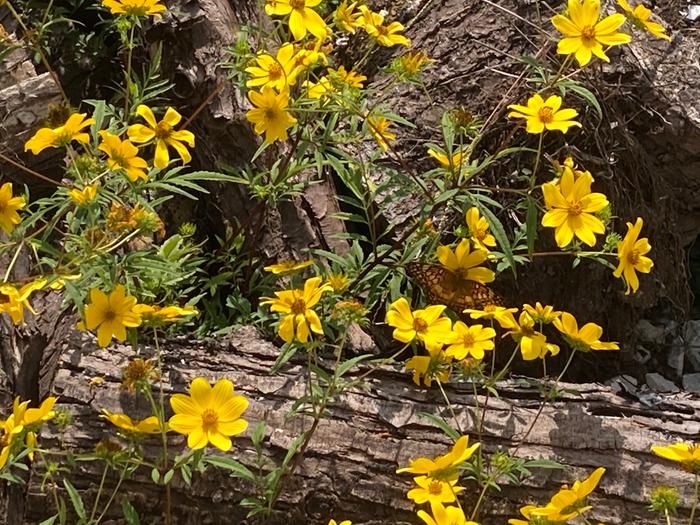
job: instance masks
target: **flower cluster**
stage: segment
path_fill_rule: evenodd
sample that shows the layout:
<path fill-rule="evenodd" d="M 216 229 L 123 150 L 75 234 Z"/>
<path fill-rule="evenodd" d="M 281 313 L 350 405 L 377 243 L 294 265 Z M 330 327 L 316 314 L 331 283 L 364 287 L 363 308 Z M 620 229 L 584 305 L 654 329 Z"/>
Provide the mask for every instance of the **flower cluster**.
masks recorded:
<path fill-rule="evenodd" d="M 4 468 L 11 456 L 16 454 L 25 447 L 35 447 L 37 440 L 37 432 L 43 423 L 51 420 L 55 414 L 53 408 L 58 398 L 49 396 L 36 408 L 29 408 L 29 401 L 21 401 L 18 396 L 14 401 L 12 410 L 7 418 L 0 420 L 0 471 Z"/>

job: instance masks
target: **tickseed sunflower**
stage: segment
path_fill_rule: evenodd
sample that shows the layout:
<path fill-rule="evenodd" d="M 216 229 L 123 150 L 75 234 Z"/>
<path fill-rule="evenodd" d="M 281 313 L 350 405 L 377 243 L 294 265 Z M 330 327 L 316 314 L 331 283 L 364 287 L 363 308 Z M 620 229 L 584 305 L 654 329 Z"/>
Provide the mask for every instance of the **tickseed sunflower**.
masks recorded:
<path fill-rule="evenodd" d="M 79 142 L 86 143 L 90 142 L 90 135 L 82 129 L 95 123 L 95 119 L 87 118 L 85 113 L 75 113 L 70 115 L 66 122 L 63 125 L 56 128 L 41 128 L 27 141 L 24 147 L 25 151 L 31 151 L 34 155 L 38 155 L 42 150 L 52 147 L 61 147 L 65 146 L 74 140 Z"/>
<path fill-rule="evenodd" d="M 193 148 L 195 144 L 195 137 L 192 132 L 185 130 L 174 130 L 183 117 L 175 109 L 168 107 L 162 120 L 157 121 L 153 112 L 149 107 L 142 104 L 136 108 L 136 113 L 146 121 L 147 125 L 139 124 L 133 124 L 127 129 L 128 137 L 132 142 L 143 143 L 154 141 L 155 147 L 154 166 L 159 169 L 166 168 L 170 160 L 168 148 L 172 147 L 177 153 L 181 160 L 186 164 L 191 161 L 191 155 L 186 146 Z"/>
<path fill-rule="evenodd" d="M 519 346 L 523 359 L 527 361 L 545 357 L 549 353 L 556 356 L 560 350 L 558 346 L 547 342 L 546 336 L 534 328 L 535 322 L 527 312 L 521 312 L 517 321 L 512 314 L 508 314 L 507 321 L 502 324 L 503 327 L 509 330 L 509 333 Z"/>
<path fill-rule="evenodd" d="M 10 454 L 15 447 L 21 434 L 24 430 L 24 427 L 15 413 L 11 413 L 6 420 L 0 422 L 0 469 L 4 468 L 9 458 Z M 29 403 L 25 401 L 24 403 Z"/>
<path fill-rule="evenodd" d="M 474 244 L 475 248 L 482 250 L 488 250 L 496 246 L 496 241 L 494 236 L 489 231 L 489 224 L 485 217 L 481 217 L 478 207 L 471 207 L 466 213 L 465 219 L 471 235 L 471 239 Z"/>
<path fill-rule="evenodd" d="M 323 19 L 317 12 L 312 9 L 320 4 L 322 0 L 267 0 L 265 7 L 266 13 L 271 16 L 285 16 L 289 15 L 288 25 L 295 40 L 300 40 L 306 36 L 307 32 L 312 33 L 317 39 L 324 39 L 332 33 Z"/>
<path fill-rule="evenodd" d="M 90 296 L 91 302 L 84 308 L 85 326 L 87 330 L 96 330 L 99 347 L 106 347 L 110 342 L 113 336 L 123 342 L 126 338 L 126 328 L 138 327 L 141 323 L 140 315 L 134 311 L 137 301 L 135 297 L 126 294 L 124 286 L 120 284 L 115 286 L 114 290 L 108 295 L 96 288 L 90 289 Z"/>
<path fill-rule="evenodd" d="M 617 0 L 618 5 L 624 10 L 629 21 L 637 28 L 647 31 L 656 37 L 664 40 L 671 41 L 671 37 L 665 33 L 665 28 L 659 23 L 651 21 L 650 19 L 652 11 L 641 3 L 640 3 L 633 9 L 627 1 L 628 0 Z"/>
<path fill-rule="evenodd" d="M 190 317 L 199 313 L 197 309 L 190 306 L 185 307 L 173 306 L 175 305 L 161 307 L 161 306 L 142 304 L 138 304 L 133 308 L 134 312 L 140 316 L 143 324 L 149 326 L 161 326 L 172 323 L 180 322 L 185 320 Z"/>
<path fill-rule="evenodd" d="M 281 261 L 275 264 L 264 267 L 264 271 L 270 272 L 277 275 L 280 274 L 285 274 L 295 272 L 308 267 L 312 265 L 314 261 L 312 260 L 308 260 L 299 262 L 288 260 L 290 261 Z"/>
<path fill-rule="evenodd" d="M 457 360 L 462 360 L 469 356 L 478 359 L 483 359 L 485 351 L 493 350 L 495 346 L 493 339 L 496 335 L 495 330 L 489 327 L 485 327 L 479 324 L 468 326 L 461 321 L 456 321 L 453 327 L 453 341 L 445 350 L 445 354 Z"/>
<path fill-rule="evenodd" d="M 617 256 L 619 260 L 618 266 L 613 275 L 618 278 L 622 278 L 626 284 L 626 295 L 631 293 L 636 293 L 639 287 L 639 279 L 636 272 L 646 273 L 650 272 L 654 264 L 650 258 L 646 256 L 651 250 L 651 246 L 647 238 L 639 238 L 643 224 L 642 218 L 637 218 L 635 224 L 627 223 L 628 231 L 624 239 L 617 244 Z"/>
<path fill-rule="evenodd" d="M 616 31 L 625 23 L 625 16 L 619 13 L 608 16 L 600 21 L 600 0 L 568 0 L 568 16 L 556 15 L 551 20 L 554 27 L 565 36 L 558 42 L 557 53 L 565 55 L 574 55 L 581 66 L 586 65 L 591 59 L 593 55 L 607 62 L 610 61 L 602 46 L 613 46 L 630 43 L 631 39 L 629 35 Z"/>
<path fill-rule="evenodd" d="M 507 107 L 512 110 L 508 115 L 508 118 L 524 118 L 526 121 L 526 132 L 533 134 L 540 134 L 547 130 L 556 130 L 566 133 L 571 126 L 583 127 L 580 123 L 574 120 L 579 115 L 576 110 L 569 108 L 560 109 L 563 103 L 562 98 L 556 95 L 552 95 L 545 100 L 538 94 L 535 94 L 528 99 L 526 106 L 514 104 Z"/>
<path fill-rule="evenodd" d="M 331 78 L 335 79 L 339 82 L 355 88 L 362 89 L 364 86 L 363 82 L 367 80 L 367 77 L 351 69 L 349 71 L 342 65 L 335 69 L 329 68 L 328 72 Z"/>
<path fill-rule="evenodd" d="M 457 467 L 469 459 L 476 451 L 479 447 L 481 443 L 476 443 L 469 447 L 469 438 L 466 434 L 457 439 L 452 448 L 449 452 L 431 459 L 422 457 L 410 461 L 409 466 L 397 469 L 395 473 L 408 473 L 428 476 L 432 478 L 444 480 L 457 480 L 459 475 Z"/>
<path fill-rule="evenodd" d="M 332 288 L 335 293 L 339 293 L 345 290 L 349 283 L 349 279 L 347 275 L 343 273 L 334 273 L 329 276 L 326 281 L 328 285 Z"/>
<path fill-rule="evenodd" d="M 271 304 L 271 312 L 278 312 L 284 314 L 278 328 L 278 333 L 283 340 L 288 343 L 296 339 L 303 343 L 307 343 L 311 331 L 322 336 L 323 330 L 320 319 L 313 309 L 318 303 L 325 292 L 332 290 L 330 286 L 322 283 L 322 277 L 314 277 L 306 280 L 303 289 L 294 289 L 275 292 L 276 298 L 263 298 L 262 304 Z"/>
<path fill-rule="evenodd" d="M 596 243 L 595 234 L 601 234 L 605 232 L 605 227 L 602 221 L 594 215 L 608 206 L 607 197 L 601 193 L 595 193 L 591 191 L 592 177 L 582 175 L 574 179 L 574 170 L 564 170 L 558 184 L 551 182 L 545 183 L 542 187 L 543 194 L 549 209 L 542 218 L 542 226 L 555 228 L 555 239 L 559 247 L 564 248 L 576 237 L 587 245 L 593 247 Z"/>
<path fill-rule="evenodd" d="M 352 525 L 352 522 L 348 520 L 345 520 L 339 523 L 335 523 L 337 522 L 333 519 L 330 519 L 328 525 Z"/>
<path fill-rule="evenodd" d="M 436 61 L 432 59 L 424 52 L 422 51 L 410 51 L 405 54 L 394 61 L 391 68 L 398 73 L 402 78 L 409 79 L 414 79 L 418 76 L 420 72 L 431 64 Z"/>
<path fill-rule="evenodd" d="M 252 123 L 256 134 L 260 135 L 265 134 L 265 142 L 272 143 L 278 140 L 285 140 L 288 138 L 287 129 L 294 125 L 297 121 L 289 112 L 288 108 L 289 104 L 289 94 L 285 91 L 277 93 L 272 89 L 268 87 L 264 87 L 261 92 L 249 91 L 248 96 L 254 108 L 249 110 L 246 115 L 247 120 Z"/>
<path fill-rule="evenodd" d="M 380 147 L 386 152 L 389 148 L 389 142 L 390 142 L 396 139 L 396 134 L 389 129 L 394 122 L 382 116 L 369 116 L 366 120 L 368 129 Z"/>
<path fill-rule="evenodd" d="M 157 19 L 161 18 L 160 14 L 167 9 L 165 5 L 159 3 L 159 0 L 102 0 L 102 5 L 110 9 L 111 14 L 119 15 L 122 14 L 139 17 L 146 16 L 153 16 Z"/>
<path fill-rule="evenodd" d="M 36 316 L 36 312 L 29 303 L 29 298 L 33 292 L 40 290 L 45 286 L 47 281 L 44 279 L 37 279 L 20 286 L 9 283 L 0 284 L 0 312 L 8 313 L 14 325 L 21 325 L 24 321 L 24 308 L 28 310 Z"/>
<path fill-rule="evenodd" d="M 388 325 L 394 327 L 393 338 L 404 343 L 408 343 L 419 340 L 428 345 L 438 345 L 451 341 L 451 333 L 452 323 L 450 319 L 441 315 L 447 306 L 439 305 L 433 305 L 425 308 L 412 311 L 406 298 L 402 297 L 391 304 L 386 314 L 386 321 Z"/>
<path fill-rule="evenodd" d="M 535 323 L 549 324 L 561 316 L 562 311 L 556 311 L 553 306 L 549 305 L 543 306 L 538 300 L 534 307 L 528 304 L 523 305 L 523 309 L 532 319 Z"/>
<path fill-rule="evenodd" d="M 560 331 L 572 348 L 584 352 L 598 350 L 619 350 L 619 345 L 615 342 L 601 342 L 600 338 L 603 332 L 602 328 L 598 325 L 594 323 L 587 323 L 579 330 L 577 322 L 574 316 L 567 312 L 563 312 L 560 318 L 553 321 L 554 326 Z"/>
<path fill-rule="evenodd" d="M 511 525 L 536 525 L 542 521 L 546 521 L 542 517 L 534 516 L 532 511 L 538 508 L 533 505 L 529 505 L 519 508 L 521 515 L 527 520 L 515 519 L 509 519 L 508 524 Z"/>
<path fill-rule="evenodd" d="M 148 165 L 146 161 L 138 156 L 138 148 L 132 144 L 129 140 L 122 140 L 117 136 L 112 134 L 102 129 L 99 133 L 102 141 L 98 149 L 108 154 L 107 165 L 109 169 L 114 171 L 123 170 L 131 182 L 136 182 L 139 178 L 147 182 L 148 176 L 146 172 Z"/>
<path fill-rule="evenodd" d="M 305 81 L 302 86 L 306 89 L 306 94 L 309 99 L 321 99 L 325 97 L 330 93 L 335 92 L 335 89 L 329 76 L 323 75 L 317 82 Z"/>
<path fill-rule="evenodd" d="M 700 473 L 700 444 L 691 444 L 680 442 L 675 444 L 667 446 L 652 446 L 651 449 L 655 454 L 661 457 L 680 464 L 683 469 L 691 473 L 697 474 Z"/>
<path fill-rule="evenodd" d="M 445 152 L 432 147 L 427 148 L 428 155 L 434 158 L 444 170 L 453 171 L 458 170 L 462 164 L 464 159 L 464 152 L 460 151 L 456 151 L 451 155 L 449 155 Z"/>
<path fill-rule="evenodd" d="M 431 387 L 433 379 L 436 379 L 445 384 L 449 379 L 451 363 L 451 358 L 447 357 L 442 350 L 442 345 L 434 344 L 428 344 L 426 348 L 429 354 L 428 356 L 420 355 L 414 356 L 406 361 L 405 366 L 406 370 L 413 370 L 412 380 L 418 387 L 422 383 L 427 387 Z"/>
<path fill-rule="evenodd" d="M 120 429 L 131 433 L 142 434 L 155 434 L 161 432 L 161 426 L 157 416 L 151 416 L 141 420 L 135 420 L 124 414 L 118 413 L 113 413 L 105 409 L 103 409 L 100 417 L 107 419 L 111 423 Z"/>
<path fill-rule="evenodd" d="M 601 478 L 605 472 L 605 468 L 600 467 L 593 472 L 589 477 L 582 481 L 576 480 L 571 488 L 565 487 L 552 497 L 550 501 L 545 507 L 532 509 L 531 514 L 535 516 L 544 516 L 551 522 L 565 522 L 583 514 L 593 507 L 587 504 L 587 498 L 597 486 Z"/>
<path fill-rule="evenodd" d="M 456 501 L 456 494 L 464 490 L 464 487 L 456 486 L 457 480 L 444 480 L 436 479 L 426 476 L 419 476 L 414 478 L 414 481 L 419 487 L 409 490 L 406 497 L 418 504 L 431 503 L 429 504 L 440 503 L 451 503 Z"/>
<path fill-rule="evenodd" d="M 279 92 L 285 90 L 296 82 L 297 75 L 300 70 L 296 64 L 294 46 L 292 43 L 285 43 L 278 50 L 275 57 L 267 53 L 262 53 L 256 57 L 256 65 L 248 67 L 244 70 L 252 76 L 246 83 L 246 86 L 251 87 L 266 86 L 274 89 Z"/>
<path fill-rule="evenodd" d="M 507 328 L 513 325 L 513 314 L 518 312 L 518 308 L 509 308 L 493 305 L 486 305 L 482 310 L 472 309 L 465 309 L 463 313 L 469 313 L 472 319 L 492 319 L 497 321 L 502 328 Z"/>
<path fill-rule="evenodd" d="M 13 196 L 13 190 L 12 183 L 6 182 L 0 188 L 0 228 L 6 233 L 11 233 L 15 226 L 21 223 L 21 219 L 17 211 L 26 207 L 26 200 L 24 196 Z"/>
<path fill-rule="evenodd" d="M 417 514 L 427 525 L 478 525 L 476 522 L 468 521 L 462 510 L 457 506 L 451 506 L 445 507 L 440 503 L 432 503 L 431 508 L 432 518 L 425 510 L 419 510 Z"/>
<path fill-rule="evenodd" d="M 188 447 L 194 450 L 204 448 L 209 443 L 223 451 L 228 451 L 232 445 L 230 437 L 241 433 L 247 428 L 248 422 L 240 417 L 248 406 L 249 402 L 243 395 L 234 395 L 234 386 L 232 382 L 226 379 L 219 379 L 212 388 L 208 381 L 201 377 L 193 379 L 189 387 L 190 395 L 176 394 L 171 397 L 170 404 L 175 414 L 169 419 L 169 428 L 174 431 L 186 435 Z"/>
<path fill-rule="evenodd" d="M 487 250 L 479 249 L 471 250 L 471 244 L 469 239 L 462 239 L 454 251 L 448 246 L 440 245 L 437 249 L 437 257 L 440 263 L 445 267 L 465 279 L 485 284 L 495 281 L 495 273 L 489 268 L 478 266 L 487 260 L 488 254 Z"/>
<path fill-rule="evenodd" d="M 361 17 L 358 19 L 358 23 L 363 27 L 368 34 L 376 40 L 376 42 L 385 47 L 392 47 L 395 45 L 402 45 L 410 48 L 411 41 L 400 33 L 404 31 L 404 27 L 401 23 L 394 21 L 387 25 L 384 25 L 384 16 L 379 13 L 372 11 L 365 6 L 360 6 Z"/>
<path fill-rule="evenodd" d="M 77 188 L 74 188 L 68 191 L 69 197 L 79 206 L 83 206 L 91 202 L 96 198 L 97 194 L 98 186 L 95 184 L 90 184 L 81 189 Z"/>
<path fill-rule="evenodd" d="M 363 25 L 358 21 L 361 16 L 361 13 L 357 11 L 357 1 L 351 2 L 350 3 L 346 0 L 343 0 L 338 6 L 334 15 L 334 21 L 335 25 L 343 30 L 352 34 L 356 33 L 356 29 Z"/>

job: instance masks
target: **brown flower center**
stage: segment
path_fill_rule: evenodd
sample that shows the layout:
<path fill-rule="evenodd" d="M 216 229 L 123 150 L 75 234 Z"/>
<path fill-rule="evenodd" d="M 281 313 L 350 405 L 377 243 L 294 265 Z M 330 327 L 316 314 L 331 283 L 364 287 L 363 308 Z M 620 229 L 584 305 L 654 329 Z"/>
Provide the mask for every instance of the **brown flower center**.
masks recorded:
<path fill-rule="evenodd" d="M 204 428 L 214 427 L 218 421 L 219 417 L 218 413 L 214 410 L 208 408 L 203 411 L 201 416 Z"/>
<path fill-rule="evenodd" d="M 554 113 L 553 109 L 547 106 L 543 106 L 545 107 L 540 108 L 538 112 L 538 117 L 542 123 L 547 124 L 553 122 L 554 118 Z"/>
<path fill-rule="evenodd" d="M 124 169 L 128 168 L 128 162 L 126 158 L 118 153 L 113 153 L 110 157 L 111 160 L 117 165 Z"/>
<path fill-rule="evenodd" d="M 276 121 L 278 116 L 278 112 L 274 109 L 268 108 L 264 110 L 264 114 L 265 120 L 266 120 L 271 123 L 272 122 Z"/>
<path fill-rule="evenodd" d="M 271 64 L 270 63 L 268 70 L 268 75 L 270 80 L 277 80 L 281 78 L 282 76 L 283 70 L 281 66 L 277 63 L 276 62 Z"/>
<path fill-rule="evenodd" d="M 475 344 L 475 340 L 474 336 L 470 333 L 466 333 L 468 334 L 463 335 L 463 345 L 469 347 L 469 346 L 473 346 Z"/>
<path fill-rule="evenodd" d="M 570 204 L 569 209 L 568 211 L 570 215 L 574 215 L 577 216 L 582 214 L 583 212 L 583 207 L 581 203 L 579 202 L 575 202 Z"/>
<path fill-rule="evenodd" d="M 307 308 L 304 299 L 298 298 L 299 299 L 295 299 L 290 308 L 292 313 L 292 314 L 297 315 L 304 314 Z"/>
<path fill-rule="evenodd" d="M 638 250 L 634 249 L 628 254 L 627 259 L 630 265 L 636 266 L 640 261 L 641 256 Z"/>
<path fill-rule="evenodd" d="M 289 4 L 292 8 L 293 9 L 298 10 L 302 10 L 306 7 L 305 4 L 305 0 L 290 0 Z"/>
<path fill-rule="evenodd" d="M 388 36 L 389 34 L 388 28 L 387 26 L 379 25 L 381 26 L 376 26 L 376 29 L 379 35 L 382 36 Z"/>
<path fill-rule="evenodd" d="M 428 326 L 427 322 L 424 319 L 420 318 L 415 318 L 413 322 L 413 329 L 417 332 L 423 332 L 427 330 Z"/>
<path fill-rule="evenodd" d="M 165 139 L 169 137 L 172 131 L 172 126 L 162 120 L 161 122 L 158 122 L 154 130 L 155 135 L 157 139 L 161 139 L 161 140 Z"/>
<path fill-rule="evenodd" d="M 442 485 L 441 481 L 433 480 L 429 483 L 428 488 L 428 492 L 433 495 L 440 495 L 442 492 Z"/>
<path fill-rule="evenodd" d="M 590 43 L 594 41 L 595 41 L 595 27 L 593 26 L 586 26 L 581 29 L 581 37 L 586 43 Z"/>
<path fill-rule="evenodd" d="M 0 294 L 0 304 L 6 304 L 10 302 L 10 298 L 7 294 L 1 293 Z"/>
<path fill-rule="evenodd" d="M 104 321 L 113 321 L 117 316 L 116 312 L 110 309 L 109 309 L 104 312 Z"/>

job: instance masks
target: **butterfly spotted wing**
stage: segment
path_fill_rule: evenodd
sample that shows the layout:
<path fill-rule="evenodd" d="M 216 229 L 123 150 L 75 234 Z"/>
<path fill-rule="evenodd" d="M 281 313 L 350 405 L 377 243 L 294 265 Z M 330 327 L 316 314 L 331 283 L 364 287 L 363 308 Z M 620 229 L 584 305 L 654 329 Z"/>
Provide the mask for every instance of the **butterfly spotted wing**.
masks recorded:
<path fill-rule="evenodd" d="M 488 305 L 503 305 L 502 299 L 488 287 L 478 282 L 466 279 L 445 267 L 440 265 L 413 262 L 406 266 L 407 272 L 419 283 L 426 293 L 429 301 L 433 304 L 442 304 L 457 312 L 461 313 L 465 309 L 481 309 Z"/>

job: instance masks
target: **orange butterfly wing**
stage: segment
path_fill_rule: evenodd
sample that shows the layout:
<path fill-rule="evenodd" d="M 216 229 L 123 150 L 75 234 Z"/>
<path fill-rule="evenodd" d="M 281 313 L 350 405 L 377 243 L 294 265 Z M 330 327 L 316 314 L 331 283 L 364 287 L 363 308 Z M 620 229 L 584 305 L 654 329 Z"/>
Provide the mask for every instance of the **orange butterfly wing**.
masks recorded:
<path fill-rule="evenodd" d="M 503 305 L 502 299 L 489 288 L 475 281 L 465 279 L 445 267 L 438 265 L 413 262 L 406 266 L 407 272 L 419 283 L 426 293 L 429 301 L 433 304 L 442 304 L 459 313 L 466 309 L 481 309 L 488 305 Z"/>

